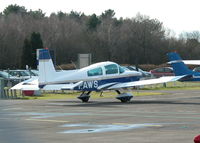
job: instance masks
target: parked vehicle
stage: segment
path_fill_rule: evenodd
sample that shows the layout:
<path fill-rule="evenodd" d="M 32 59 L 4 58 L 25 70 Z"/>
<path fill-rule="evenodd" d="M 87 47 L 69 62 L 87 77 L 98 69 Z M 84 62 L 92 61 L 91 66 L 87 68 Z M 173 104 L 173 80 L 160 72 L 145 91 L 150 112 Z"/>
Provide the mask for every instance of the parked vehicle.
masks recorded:
<path fill-rule="evenodd" d="M 143 70 L 139 68 L 137 68 L 134 66 L 127 66 L 126 68 L 130 70 L 138 71 L 141 72 L 143 77 L 151 77 L 153 75 L 151 73 Z"/>
<path fill-rule="evenodd" d="M 198 72 L 200 72 L 200 67 L 195 67 L 193 70 L 193 71 Z"/>
<path fill-rule="evenodd" d="M 150 72 L 153 76 L 157 78 L 157 77 L 168 76 L 174 76 L 175 75 L 173 71 L 173 68 L 169 67 L 161 67 L 163 68 L 158 68 L 151 70 L 150 71 Z"/>
<path fill-rule="evenodd" d="M 32 77 L 32 76 L 36 76 L 37 75 L 32 72 L 28 70 L 5 70 L 5 72 L 6 72 L 13 76 L 18 77 L 22 80 L 26 80 Z"/>
<path fill-rule="evenodd" d="M 16 84 L 20 82 L 20 78 L 15 76 L 13 76 L 4 71 L 0 71 L 0 77 L 4 79 L 5 85 L 11 84 L 10 85 L 10 86 L 14 86 Z"/>
<path fill-rule="evenodd" d="M 38 76 L 39 75 L 39 71 L 37 70 L 31 70 L 31 74 L 32 73 L 35 75 L 33 76 Z"/>
<path fill-rule="evenodd" d="M 37 74 L 31 70 L 25 70 L 26 73 L 30 76 L 38 76 L 38 74 Z"/>

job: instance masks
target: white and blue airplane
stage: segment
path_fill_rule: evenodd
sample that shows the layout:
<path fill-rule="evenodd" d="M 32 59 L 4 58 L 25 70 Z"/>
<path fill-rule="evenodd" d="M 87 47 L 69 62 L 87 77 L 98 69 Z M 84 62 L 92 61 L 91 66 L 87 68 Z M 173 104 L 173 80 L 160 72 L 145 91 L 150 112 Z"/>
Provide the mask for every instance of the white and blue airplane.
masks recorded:
<path fill-rule="evenodd" d="M 105 90 L 115 90 L 118 94 L 117 98 L 122 102 L 126 102 L 130 101 L 133 96 L 130 93 L 122 92 L 125 89 L 138 86 L 148 85 L 176 81 L 180 80 L 186 76 L 171 76 L 163 77 L 156 79 L 140 80 L 141 76 L 142 76 L 140 72 L 134 71 L 125 70 L 119 65 L 115 63 L 110 61 L 97 63 L 81 69 L 75 70 L 63 71 L 57 72 L 54 67 L 51 57 L 49 53 L 49 50 L 45 49 L 39 49 L 39 80 L 37 79 L 29 80 L 27 83 L 26 81 L 12 88 L 12 89 L 31 90 L 39 88 L 45 90 L 72 90 L 81 91 L 82 93 L 78 98 L 84 102 L 88 102 L 90 95 L 91 91 L 98 91 L 102 92 Z"/>
<path fill-rule="evenodd" d="M 175 74 L 175 76 L 186 76 L 178 81 L 191 82 L 200 82 L 200 72 L 197 72 L 190 69 L 184 64 L 187 64 L 200 65 L 200 61 L 198 60 L 182 60 L 182 59 L 176 52 L 172 52 L 167 54 L 168 57 L 170 62 L 167 63 L 171 64 Z"/>

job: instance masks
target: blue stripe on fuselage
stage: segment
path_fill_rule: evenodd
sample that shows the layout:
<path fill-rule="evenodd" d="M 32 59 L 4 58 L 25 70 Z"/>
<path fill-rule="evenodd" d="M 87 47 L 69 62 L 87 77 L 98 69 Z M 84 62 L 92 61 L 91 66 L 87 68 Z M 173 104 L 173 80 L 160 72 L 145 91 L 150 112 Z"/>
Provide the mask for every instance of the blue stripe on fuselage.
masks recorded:
<path fill-rule="evenodd" d="M 98 80 L 89 81 L 85 81 L 80 85 L 74 88 L 74 90 L 85 91 L 98 91 L 98 87 L 104 85 L 104 84 L 113 83 L 121 83 L 135 81 L 137 81 L 141 78 L 139 77 L 133 76 L 135 77 L 130 77 L 114 78 L 110 79 Z"/>

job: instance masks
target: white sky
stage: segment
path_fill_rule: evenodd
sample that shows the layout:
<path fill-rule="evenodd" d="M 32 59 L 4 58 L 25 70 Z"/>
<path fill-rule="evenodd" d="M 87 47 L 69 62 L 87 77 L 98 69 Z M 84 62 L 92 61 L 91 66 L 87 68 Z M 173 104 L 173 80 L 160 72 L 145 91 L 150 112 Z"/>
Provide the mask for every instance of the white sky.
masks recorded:
<path fill-rule="evenodd" d="M 134 17 L 138 12 L 144 15 L 150 16 L 152 18 L 156 18 L 163 23 L 165 27 L 170 29 L 174 31 L 178 34 L 182 32 L 189 32 L 197 30 L 200 31 L 200 0 L 0 0 L 0 12 L 4 11 L 4 8 L 11 4 L 16 4 L 21 6 L 25 6 L 26 9 L 30 10 L 30 9 L 34 10 L 41 9 L 48 15 L 52 12 L 56 12 L 61 11 L 68 13 L 72 10 L 79 12 L 84 12 L 87 16 L 94 13 L 99 15 L 103 12 L 108 9 L 112 9 L 116 12 L 116 17 L 130 18 Z"/>

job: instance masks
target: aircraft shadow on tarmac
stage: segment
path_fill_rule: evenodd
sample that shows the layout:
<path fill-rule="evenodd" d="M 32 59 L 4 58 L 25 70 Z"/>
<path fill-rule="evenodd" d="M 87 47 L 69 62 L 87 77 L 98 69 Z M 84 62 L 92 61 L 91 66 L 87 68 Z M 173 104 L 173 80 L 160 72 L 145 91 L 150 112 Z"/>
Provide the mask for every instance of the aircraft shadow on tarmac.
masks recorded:
<path fill-rule="evenodd" d="M 90 101 L 86 103 L 83 103 L 79 101 L 73 101 L 67 100 L 69 101 L 50 101 L 50 104 L 56 106 L 66 106 L 77 107 L 75 106 L 80 107 L 101 107 L 99 106 L 108 107 L 118 107 L 120 108 L 124 106 L 122 105 L 135 105 L 139 104 L 137 105 L 144 104 L 159 104 L 163 105 L 161 104 L 178 105 L 198 105 L 199 107 L 200 103 L 200 102 L 196 101 L 197 102 L 186 102 L 182 100 L 183 101 L 179 101 L 175 100 L 177 101 L 161 100 L 134 100 L 130 102 L 124 103 L 122 103 L 118 101 L 115 101 L 111 102 L 113 101 L 108 102 L 100 101 Z"/>

